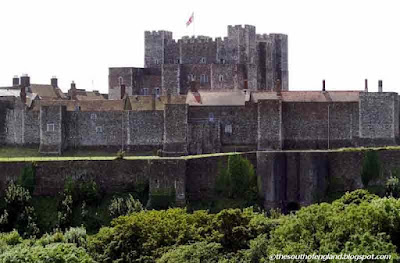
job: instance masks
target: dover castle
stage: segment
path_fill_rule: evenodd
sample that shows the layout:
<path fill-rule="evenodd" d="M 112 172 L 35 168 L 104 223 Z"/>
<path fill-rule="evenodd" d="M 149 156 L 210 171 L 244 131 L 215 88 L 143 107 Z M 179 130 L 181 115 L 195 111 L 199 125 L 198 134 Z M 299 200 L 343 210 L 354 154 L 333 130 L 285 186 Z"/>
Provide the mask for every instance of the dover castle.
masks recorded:
<path fill-rule="evenodd" d="M 109 94 L 78 89 L 74 82 L 66 94 L 62 92 L 55 77 L 51 79 L 50 84 L 32 84 L 28 75 L 13 78 L 12 85 L 0 88 L 0 145 L 35 146 L 43 154 L 60 154 L 66 149 L 78 149 L 85 148 L 133 151 L 145 151 L 160 150 L 165 156 L 253 150 L 310 149 L 325 149 L 341 147 L 397 144 L 399 133 L 399 101 L 397 92 L 382 92 L 382 81 L 377 92 L 368 92 L 367 81 L 363 90 L 343 91 L 327 91 L 324 84 L 320 91 L 289 91 L 288 72 L 288 36 L 281 34 L 257 34 L 255 26 L 228 26 L 227 37 L 213 39 L 205 36 L 187 37 L 177 40 L 173 39 L 171 31 L 144 32 L 145 49 L 144 68 L 109 68 Z"/>

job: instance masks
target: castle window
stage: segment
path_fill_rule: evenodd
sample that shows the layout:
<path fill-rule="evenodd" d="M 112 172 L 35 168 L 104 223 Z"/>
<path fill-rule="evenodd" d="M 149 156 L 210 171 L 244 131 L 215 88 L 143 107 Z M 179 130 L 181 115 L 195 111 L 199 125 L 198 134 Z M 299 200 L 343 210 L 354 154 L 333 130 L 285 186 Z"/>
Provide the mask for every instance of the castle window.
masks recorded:
<path fill-rule="evenodd" d="M 214 113 L 209 113 L 209 120 L 210 122 L 214 122 Z"/>
<path fill-rule="evenodd" d="M 206 58 L 204 57 L 201 58 L 201 63 L 204 64 L 206 63 Z"/>
<path fill-rule="evenodd" d="M 97 119 L 97 115 L 94 113 L 92 113 L 90 117 L 92 120 L 96 120 Z"/>
<path fill-rule="evenodd" d="M 204 74 L 203 73 L 200 77 L 200 82 L 201 84 L 208 83 L 208 76 Z"/>
<path fill-rule="evenodd" d="M 180 64 L 180 59 L 177 59 L 176 62 L 178 64 Z"/>
<path fill-rule="evenodd" d="M 154 181 L 156 188 L 159 188 L 160 186 L 160 184 L 158 180 L 156 178 Z"/>
<path fill-rule="evenodd" d="M 155 59 L 155 64 L 158 65 L 159 64 L 159 60 L 157 59 Z"/>
<path fill-rule="evenodd" d="M 225 64 L 225 59 L 220 59 L 220 63 L 223 64 Z"/>
<path fill-rule="evenodd" d="M 222 82 L 223 82 L 224 78 L 223 75 L 219 75 L 219 81 Z"/>
<path fill-rule="evenodd" d="M 226 126 L 225 124 L 225 130 L 224 128 L 225 133 L 230 134 L 232 134 L 232 125 L 231 124 L 227 124 Z"/>
<path fill-rule="evenodd" d="M 195 81 L 195 76 L 193 74 L 189 74 L 188 77 L 188 81 Z"/>
<path fill-rule="evenodd" d="M 55 131 L 55 127 L 54 123 L 48 123 L 47 126 L 47 132 L 54 132 Z"/>
<path fill-rule="evenodd" d="M 155 88 L 155 95 L 160 95 L 160 88 Z"/>
<path fill-rule="evenodd" d="M 123 77 L 120 76 L 118 79 L 119 85 L 123 85 L 124 84 L 124 80 Z"/>
<path fill-rule="evenodd" d="M 147 96 L 148 94 L 148 88 L 143 88 L 143 95 Z"/>
<path fill-rule="evenodd" d="M 103 127 L 101 126 L 96 126 L 96 133 L 103 133 Z"/>
<path fill-rule="evenodd" d="M 5 127 L 5 133 L 8 133 L 8 127 Z"/>

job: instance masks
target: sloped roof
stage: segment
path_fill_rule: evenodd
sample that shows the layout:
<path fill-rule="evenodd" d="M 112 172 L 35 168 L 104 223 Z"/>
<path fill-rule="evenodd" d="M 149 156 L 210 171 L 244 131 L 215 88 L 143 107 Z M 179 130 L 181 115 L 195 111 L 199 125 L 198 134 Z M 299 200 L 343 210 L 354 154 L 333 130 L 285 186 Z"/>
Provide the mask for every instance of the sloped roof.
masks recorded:
<path fill-rule="evenodd" d="M 33 110 L 40 110 L 40 106 L 62 105 L 67 107 L 67 111 L 123 111 L 125 104 L 125 100 L 86 100 L 82 101 L 66 100 L 42 100 L 34 103 Z"/>
<path fill-rule="evenodd" d="M 204 91 L 200 90 L 196 92 L 189 92 L 186 99 L 186 103 L 190 106 L 244 106 L 246 101 L 249 101 L 249 94 L 242 91 Z"/>
<path fill-rule="evenodd" d="M 41 99 L 67 99 L 66 95 L 58 88 L 54 88 L 52 85 L 44 84 L 31 84 L 30 87 L 33 93 L 37 93 Z"/>
<path fill-rule="evenodd" d="M 20 98 L 20 89 L 14 89 L 0 88 L 0 97 L 13 97 Z M 29 93 L 29 91 L 26 95 L 26 105 L 29 107 L 31 107 L 33 100 L 37 99 L 38 97 L 39 96 L 35 93 Z"/>
<path fill-rule="evenodd" d="M 129 110 L 143 111 L 148 110 L 152 110 L 153 108 L 153 96 L 130 96 L 128 97 L 130 105 Z M 164 110 L 165 106 L 165 104 L 168 104 L 168 96 L 159 96 L 155 98 L 155 110 Z M 186 102 L 186 96 L 184 95 L 174 95 L 176 96 L 171 96 L 171 100 L 170 103 L 173 104 L 185 104 Z"/>
<path fill-rule="evenodd" d="M 289 102 L 330 102 L 328 101 L 335 102 L 359 102 L 359 95 L 360 91 L 324 91 L 326 92 L 320 91 L 282 91 L 280 97 L 282 101 Z M 252 102 L 258 102 L 258 100 L 274 100 L 279 98 L 276 92 L 255 92 L 251 94 Z"/>
<path fill-rule="evenodd" d="M 105 97 L 97 91 L 86 91 L 82 92 L 77 92 L 77 97 L 76 95 L 77 100 L 105 100 Z"/>

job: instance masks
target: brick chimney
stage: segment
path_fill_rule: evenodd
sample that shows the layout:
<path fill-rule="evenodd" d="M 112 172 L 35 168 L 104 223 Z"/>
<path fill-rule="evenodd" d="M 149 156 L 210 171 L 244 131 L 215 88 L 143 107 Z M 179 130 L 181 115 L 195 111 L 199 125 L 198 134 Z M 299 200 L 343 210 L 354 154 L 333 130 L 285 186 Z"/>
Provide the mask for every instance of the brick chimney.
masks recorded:
<path fill-rule="evenodd" d="M 16 74 L 13 78 L 13 82 L 11 83 L 13 83 L 13 87 L 16 87 L 20 85 L 19 78 Z"/>
<path fill-rule="evenodd" d="M 368 81 L 369 80 L 365 79 L 365 90 L 363 91 L 368 92 Z"/>
<path fill-rule="evenodd" d="M 25 88 L 30 86 L 30 76 L 29 78 L 28 74 L 23 74 L 20 79 L 20 83 L 21 87 L 24 87 Z"/>
<path fill-rule="evenodd" d="M 383 82 L 384 81 L 380 80 L 378 82 L 378 92 L 382 92 L 383 90 Z"/>
<path fill-rule="evenodd" d="M 51 79 L 51 86 L 54 88 L 58 88 L 58 80 L 54 75 Z"/>
<path fill-rule="evenodd" d="M 69 91 L 68 90 L 68 95 L 69 95 L 71 100 L 77 100 L 77 96 L 76 85 L 74 81 L 71 82 L 71 87 Z"/>

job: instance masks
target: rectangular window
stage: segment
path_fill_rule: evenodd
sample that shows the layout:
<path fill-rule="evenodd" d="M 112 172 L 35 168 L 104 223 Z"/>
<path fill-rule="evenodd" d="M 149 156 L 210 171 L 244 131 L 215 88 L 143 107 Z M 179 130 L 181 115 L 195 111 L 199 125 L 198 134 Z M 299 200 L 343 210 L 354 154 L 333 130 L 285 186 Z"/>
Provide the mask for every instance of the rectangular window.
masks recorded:
<path fill-rule="evenodd" d="M 90 117 L 92 120 L 96 120 L 97 119 L 97 115 L 94 113 L 92 113 Z"/>
<path fill-rule="evenodd" d="M 148 94 L 148 88 L 143 88 L 143 95 L 147 96 Z"/>
<path fill-rule="evenodd" d="M 180 59 L 177 59 L 176 62 L 178 64 L 180 64 Z"/>
<path fill-rule="evenodd" d="M 201 63 L 204 64 L 206 63 L 206 58 L 204 57 L 201 58 Z"/>
<path fill-rule="evenodd" d="M 160 88 L 155 88 L 155 95 L 160 95 Z"/>
<path fill-rule="evenodd" d="M 54 132 L 55 130 L 55 125 L 53 123 L 49 123 L 48 125 L 47 123 L 47 132 Z"/>
<path fill-rule="evenodd" d="M 209 113 L 209 120 L 210 122 L 214 122 L 214 113 Z"/>
<path fill-rule="evenodd" d="M 225 133 L 230 134 L 232 134 L 232 125 L 231 124 L 227 124 L 226 126 L 225 124 L 225 130 L 224 128 Z"/>
<path fill-rule="evenodd" d="M 103 127 L 101 126 L 97 126 L 96 129 L 96 133 L 103 133 Z"/>

